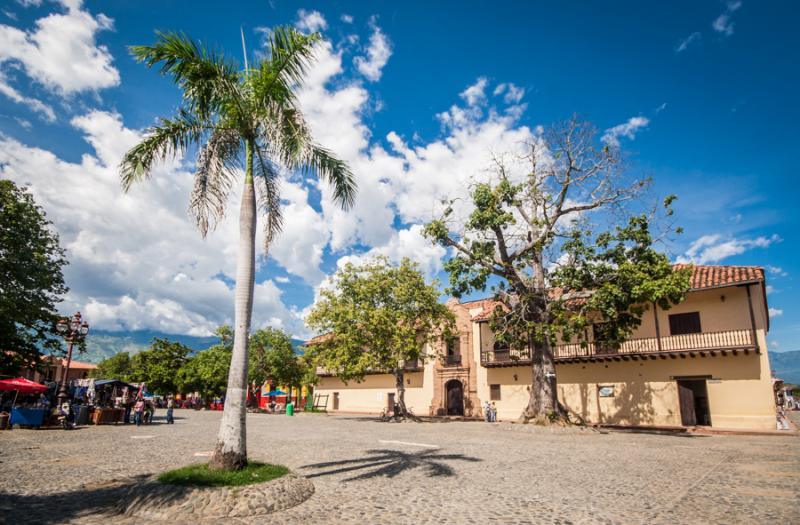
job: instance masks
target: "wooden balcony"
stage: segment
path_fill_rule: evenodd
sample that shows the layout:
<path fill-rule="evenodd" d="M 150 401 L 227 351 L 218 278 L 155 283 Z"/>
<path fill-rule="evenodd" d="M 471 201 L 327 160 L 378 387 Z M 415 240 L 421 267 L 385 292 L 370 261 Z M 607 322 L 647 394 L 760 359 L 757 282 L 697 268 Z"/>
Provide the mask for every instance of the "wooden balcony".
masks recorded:
<path fill-rule="evenodd" d="M 624 360 L 645 358 L 699 356 L 744 352 L 759 351 L 752 330 L 743 329 L 715 332 L 708 332 L 660 337 L 629 339 L 617 347 L 610 347 L 597 342 L 562 344 L 554 346 L 555 358 L 557 362 L 593 361 L 600 360 Z M 514 366 L 531 362 L 529 349 L 510 349 L 506 348 L 481 353 L 481 365 L 488 367 Z"/>

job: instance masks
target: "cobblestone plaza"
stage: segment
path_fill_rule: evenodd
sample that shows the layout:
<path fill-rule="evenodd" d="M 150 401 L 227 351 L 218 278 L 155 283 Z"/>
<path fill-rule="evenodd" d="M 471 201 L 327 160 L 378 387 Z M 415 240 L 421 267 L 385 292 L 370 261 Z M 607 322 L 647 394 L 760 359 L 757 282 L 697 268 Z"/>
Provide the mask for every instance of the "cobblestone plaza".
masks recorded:
<path fill-rule="evenodd" d="M 577 523 L 800 523 L 800 441 L 799 437 L 673 435 L 573 429 L 546 429 L 474 422 L 383 423 L 370 418 L 305 414 L 292 417 L 253 414 L 248 416 L 248 445 L 251 458 L 285 465 L 314 482 L 316 493 L 301 505 L 260 520 L 229 521 L 235 523 Z M 113 509 L 127 487 L 140 477 L 205 459 L 214 446 L 220 413 L 178 410 L 176 425 L 155 424 L 148 426 L 101 426 L 71 430 L 16 430 L 0 433 L 0 523 L 110 523 L 142 523 L 141 519 L 113 516 Z"/>

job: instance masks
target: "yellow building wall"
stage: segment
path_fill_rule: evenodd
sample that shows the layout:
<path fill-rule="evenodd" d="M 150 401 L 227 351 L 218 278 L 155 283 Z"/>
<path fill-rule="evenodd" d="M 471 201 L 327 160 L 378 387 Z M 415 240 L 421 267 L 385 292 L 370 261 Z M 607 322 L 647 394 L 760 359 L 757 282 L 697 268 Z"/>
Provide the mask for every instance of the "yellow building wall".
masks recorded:
<path fill-rule="evenodd" d="M 335 391 L 339 393 L 339 412 L 345 412 L 379 414 L 387 407 L 388 394 L 396 392 L 394 375 L 390 374 L 372 374 L 367 376 L 360 382 L 351 381 L 347 384 L 335 377 L 321 377 L 315 389 L 315 394 L 328 395 L 327 411 L 333 411 L 333 400 Z M 422 372 L 406 372 L 405 398 L 406 406 L 416 414 L 423 415 L 428 415 L 433 394 L 432 389 L 432 378 L 427 366 Z"/>
<path fill-rule="evenodd" d="M 676 378 L 691 376 L 712 376 L 706 381 L 708 393 L 712 427 L 718 428 L 771 430 L 775 428 L 775 414 L 770 383 L 761 379 L 765 355 L 748 355 L 684 358 L 618 362 L 557 364 L 559 400 L 572 412 L 590 423 L 654 426 L 681 426 L 681 421 Z M 485 392 L 485 399 L 489 399 L 489 384 L 500 384 L 501 399 L 495 402 L 500 420 L 516 420 L 529 400 L 531 372 L 529 365 L 512 367 L 486 369 L 486 383 L 478 387 Z M 599 397 L 599 386 L 613 386 L 614 397 Z"/>

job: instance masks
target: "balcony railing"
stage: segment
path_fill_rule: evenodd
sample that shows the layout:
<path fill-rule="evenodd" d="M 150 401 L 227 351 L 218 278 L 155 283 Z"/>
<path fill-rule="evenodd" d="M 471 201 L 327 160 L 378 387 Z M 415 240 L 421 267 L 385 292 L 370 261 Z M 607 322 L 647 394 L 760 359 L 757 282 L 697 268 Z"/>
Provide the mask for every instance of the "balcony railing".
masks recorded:
<path fill-rule="evenodd" d="M 670 352 L 687 352 L 705 350 L 748 349 L 755 348 L 752 330 L 743 329 L 714 332 L 709 332 L 649 338 L 630 339 L 615 347 L 596 342 L 563 344 L 554 346 L 554 355 L 556 360 L 561 360 L 586 357 L 636 355 Z M 481 353 L 481 363 L 485 365 L 505 365 L 517 363 L 530 363 L 530 350 L 526 349 L 498 349 Z"/>
<path fill-rule="evenodd" d="M 448 355 L 444 356 L 444 364 L 447 366 L 460 366 L 462 361 L 460 353 L 455 355 Z"/>

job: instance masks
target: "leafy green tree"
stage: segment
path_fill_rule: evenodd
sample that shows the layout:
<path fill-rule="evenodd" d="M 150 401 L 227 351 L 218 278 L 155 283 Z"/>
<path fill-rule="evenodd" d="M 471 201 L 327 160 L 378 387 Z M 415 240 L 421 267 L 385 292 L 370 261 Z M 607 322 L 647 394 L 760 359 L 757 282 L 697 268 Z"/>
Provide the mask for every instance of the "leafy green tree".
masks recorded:
<path fill-rule="evenodd" d="M 281 330 L 268 327 L 254 332 L 250 339 L 250 363 L 248 369 L 250 382 L 254 387 L 262 385 L 267 381 L 271 381 L 278 385 L 293 387 L 300 385 L 304 377 L 304 370 L 299 361 L 294 349 L 290 336 Z M 255 390 L 251 398 L 255 399 Z"/>
<path fill-rule="evenodd" d="M 222 344 L 218 344 L 199 352 L 186 363 L 177 374 L 178 389 L 185 392 L 200 392 L 204 399 L 223 396 L 226 391 L 228 371 L 231 359 L 231 348 Z"/>
<path fill-rule="evenodd" d="M 132 372 L 132 365 L 131 358 L 128 352 L 120 352 L 98 363 L 97 368 L 90 372 L 90 377 L 101 379 L 118 379 L 122 381 L 133 381 Z"/>
<path fill-rule="evenodd" d="M 53 232 L 43 210 L 34 201 L 30 193 L 18 187 L 11 180 L 0 180 L 0 339 L 2 346 L 0 353 L 0 375 L 8 376 L 17 375 L 21 369 L 39 367 L 40 349 L 48 350 L 52 353 L 62 352 L 61 338 L 54 328 L 59 317 L 56 306 L 67 291 L 62 274 L 63 266 L 67 263 L 57 234 Z"/>
<path fill-rule="evenodd" d="M 332 288 L 324 289 L 307 319 L 307 324 L 316 331 L 327 335 L 318 343 L 310 347 L 307 354 L 314 363 L 330 371 L 345 382 L 352 380 L 361 381 L 366 374 L 375 372 L 392 373 L 395 377 L 397 399 L 402 415 L 408 416 L 404 396 L 405 390 L 404 375 L 407 365 L 432 356 L 425 352 L 426 343 L 438 340 L 452 329 L 454 318 L 449 309 L 439 302 L 439 292 L 435 285 L 427 284 L 417 265 L 406 258 L 398 265 L 393 265 L 385 258 L 381 257 L 362 265 L 347 264 L 334 275 Z"/>
<path fill-rule="evenodd" d="M 149 391 L 161 394 L 170 394 L 178 391 L 177 373 L 187 362 L 192 351 L 189 347 L 179 343 L 160 338 L 154 338 L 150 349 L 135 354 L 131 360 L 131 373 L 130 378 L 135 381 L 145 381 Z"/>
<path fill-rule="evenodd" d="M 255 267 L 255 232 L 257 220 L 257 199 L 265 219 L 265 240 L 267 247 L 280 231 L 282 222 L 281 204 L 278 181 L 279 167 L 315 173 L 333 185 L 334 197 L 345 209 L 351 205 L 355 194 L 354 178 L 346 164 L 315 143 L 299 108 L 294 90 L 302 82 L 313 56 L 314 44 L 320 40 L 320 34 L 304 35 L 290 28 L 276 26 L 270 34 L 265 51 L 252 65 L 241 70 L 227 55 L 209 50 L 182 34 L 161 32 L 153 46 L 133 46 L 131 50 L 136 59 L 151 67 L 160 65 L 160 73 L 171 77 L 183 93 L 183 103 L 174 117 L 163 119 L 145 133 L 144 139 L 127 153 L 120 168 L 123 187 L 127 190 L 136 182 L 149 177 L 156 163 L 198 147 L 194 189 L 190 201 L 190 210 L 203 236 L 223 216 L 231 189 L 243 166 L 244 176 L 240 203 L 235 300 L 234 346 L 228 380 L 227 397 L 215 452 L 210 464 L 212 468 L 238 470 L 247 464 L 245 418 L 248 356 L 247 349 L 252 313 Z"/>
<path fill-rule="evenodd" d="M 456 220 L 455 201 L 449 201 L 442 217 L 426 225 L 425 235 L 454 253 L 444 266 L 450 275 L 450 292 L 457 297 L 474 290 L 484 290 L 492 284 L 499 303 L 490 322 L 496 338 L 514 348 L 531 348 L 532 382 L 529 401 L 520 419 L 544 424 L 567 416 L 558 401 L 553 347 L 560 338 L 585 338 L 583 328 L 600 316 L 611 339 L 622 340 L 639 324 L 644 308 L 655 302 L 665 308 L 681 300 L 689 285 L 687 272 L 674 272 L 666 256 L 655 251 L 649 225 L 656 213 L 631 215 L 626 209 L 642 203 L 642 191 L 650 181 L 627 176 L 617 145 L 598 145 L 594 128 L 575 119 L 550 129 L 531 143 L 523 174 L 498 157 L 491 181 L 475 183 L 471 191 L 472 209 L 465 221 Z M 669 216 L 672 197 L 664 203 Z"/>

